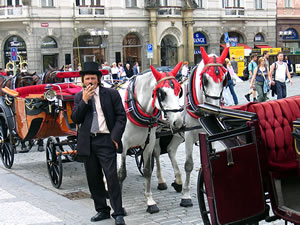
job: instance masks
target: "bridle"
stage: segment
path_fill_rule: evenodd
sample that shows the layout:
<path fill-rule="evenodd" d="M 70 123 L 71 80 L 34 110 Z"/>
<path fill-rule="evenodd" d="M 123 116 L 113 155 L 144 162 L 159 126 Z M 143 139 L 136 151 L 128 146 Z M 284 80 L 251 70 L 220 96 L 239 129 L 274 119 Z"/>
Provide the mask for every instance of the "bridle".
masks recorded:
<path fill-rule="evenodd" d="M 165 108 L 162 103 L 162 100 L 163 102 L 165 97 L 161 89 L 161 87 L 158 88 L 158 87 L 161 82 L 166 82 L 167 80 L 169 85 L 175 92 L 175 85 L 173 82 L 174 79 L 176 83 L 177 81 L 175 77 L 171 75 L 171 76 L 166 72 L 164 73 L 168 76 L 164 77 L 158 81 L 154 90 L 155 93 L 156 91 L 156 95 L 158 98 L 158 102 L 162 112 L 163 112 L 166 118 L 168 117 L 168 112 L 179 112 L 183 111 L 183 107 L 182 107 L 178 109 L 165 109 Z M 182 88 L 180 88 L 179 97 L 179 99 L 182 95 Z M 155 101 L 155 99 L 152 100 Z M 180 85 L 179 82 L 178 84 Z M 153 96 L 155 96 L 154 94 Z"/>

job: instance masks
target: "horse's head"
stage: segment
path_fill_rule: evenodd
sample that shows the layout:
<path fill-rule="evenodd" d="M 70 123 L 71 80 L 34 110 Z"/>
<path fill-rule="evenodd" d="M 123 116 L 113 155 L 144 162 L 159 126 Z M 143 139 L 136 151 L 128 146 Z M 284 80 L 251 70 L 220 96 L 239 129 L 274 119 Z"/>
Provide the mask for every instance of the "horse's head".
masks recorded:
<path fill-rule="evenodd" d="M 170 72 L 158 72 L 154 67 L 150 65 L 151 70 L 157 82 L 155 89 L 153 90 L 152 101 L 152 107 L 155 107 L 162 111 L 164 115 L 167 119 L 170 124 L 171 128 L 179 128 L 183 125 L 181 114 L 181 110 L 179 102 L 179 98 L 180 98 L 182 94 L 182 90 L 181 86 L 175 78 L 183 62 L 177 64 L 175 68 Z"/>
<path fill-rule="evenodd" d="M 213 55 L 208 55 L 202 46 L 200 49 L 202 54 L 203 60 L 200 64 L 197 69 L 197 76 L 200 72 L 200 88 L 203 93 L 203 101 L 211 103 L 216 105 L 220 105 L 222 94 L 223 89 L 227 83 L 226 70 L 223 66 L 224 61 L 228 53 L 229 48 L 225 48 L 222 53 L 220 57 Z"/>
<path fill-rule="evenodd" d="M 60 68 L 56 68 L 56 67 L 54 68 L 49 65 L 48 64 L 49 69 L 46 73 L 43 78 L 43 83 L 62 83 L 64 82 L 64 78 L 57 78 L 56 76 L 56 72 L 59 71 L 63 71 L 63 66 Z"/>
<path fill-rule="evenodd" d="M 40 84 L 41 83 L 41 79 L 40 78 L 36 73 L 36 72 L 33 73 L 23 72 L 20 75 L 20 81 L 19 86 L 22 87 L 29 86 L 37 84 Z"/>

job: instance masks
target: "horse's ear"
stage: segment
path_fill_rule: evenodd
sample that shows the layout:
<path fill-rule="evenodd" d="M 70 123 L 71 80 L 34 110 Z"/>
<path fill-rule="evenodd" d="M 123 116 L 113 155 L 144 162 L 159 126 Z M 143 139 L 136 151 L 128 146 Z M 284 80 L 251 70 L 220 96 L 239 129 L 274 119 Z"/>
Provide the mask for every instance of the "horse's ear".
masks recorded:
<path fill-rule="evenodd" d="M 58 70 L 60 71 L 64 71 L 64 66 L 63 66 Z"/>
<path fill-rule="evenodd" d="M 209 60 L 209 56 L 208 55 L 203 47 L 200 47 L 201 54 L 204 61 L 205 66 L 207 64 Z"/>
<path fill-rule="evenodd" d="M 181 67 L 182 66 L 182 62 L 179 62 L 175 67 L 170 73 L 175 77 L 176 77 L 176 75 Z"/>
<path fill-rule="evenodd" d="M 151 64 L 150 67 L 150 68 L 156 80 L 159 81 L 161 79 L 162 75 L 162 74 L 155 69 Z"/>
<path fill-rule="evenodd" d="M 48 66 L 50 70 L 55 70 L 49 63 Z"/>
<path fill-rule="evenodd" d="M 228 54 L 229 48 L 230 47 L 226 47 L 223 51 L 220 57 L 219 58 L 220 62 L 223 63 L 224 63 L 224 61 Z"/>

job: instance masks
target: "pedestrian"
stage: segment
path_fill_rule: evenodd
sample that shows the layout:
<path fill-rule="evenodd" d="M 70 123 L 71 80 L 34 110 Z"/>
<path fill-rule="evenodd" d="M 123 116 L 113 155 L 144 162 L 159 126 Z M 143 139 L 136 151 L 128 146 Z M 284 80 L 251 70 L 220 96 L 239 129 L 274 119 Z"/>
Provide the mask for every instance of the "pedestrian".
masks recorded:
<path fill-rule="evenodd" d="M 251 80 L 250 87 L 251 89 L 253 86 L 255 81 L 255 85 L 257 93 L 257 98 L 258 102 L 264 102 L 268 99 L 267 95 L 268 91 L 268 88 L 267 90 L 263 87 L 265 87 L 265 83 L 266 81 L 266 85 L 270 86 L 271 84 L 271 82 L 270 82 L 272 79 L 268 69 L 265 63 L 265 59 L 264 57 L 260 57 L 258 61 L 258 65 L 254 70 L 254 72 Z"/>
<path fill-rule="evenodd" d="M 126 75 L 124 71 L 124 68 L 122 62 L 119 62 L 118 65 L 119 71 L 118 76 L 121 80 L 123 77 L 126 77 Z"/>
<path fill-rule="evenodd" d="M 112 77 L 114 80 L 118 80 L 119 79 L 118 75 L 119 73 L 119 69 L 116 64 L 116 62 L 113 62 L 112 65 L 111 69 Z"/>
<path fill-rule="evenodd" d="M 284 61 L 282 62 L 285 62 L 287 64 L 289 72 L 291 73 L 292 71 L 292 64 L 287 55 L 284 57 Z M 287 80 L 287 77 L 286 78 Z"/>
<path fill-rule="evenodd" d="M 138 75 L 140 72 L 140 67 L 138 62 L 137 61 L 133 67 L 133 73 L 134 75 Z"/>
<path fill-rule="evenodd" d="M 272 85 L 276 85 L 275 86 L 277 97 L 277 99 L 285 98 L 287 94 L 286 91 L 286 83 L 285 81 L 287 76 L 292 86 L 293 82 L 287 65 L 284 61 L 283 63 L 283 53 L 281 52 L 280 51 L 277 55 L 277 61 L 275 62 L 271 65 L 270 74 L 272 75 L 274 71 L 274 82 L 272 79 Z"/>
<path fill-rule="evenodd" d="M 5 76 L 7 76 L 6 71 L 5 73 L 1 67 L 0 70 L 0 75 Z"/>
<path fill-rule="evenodd" d="M 238 74 L 238 64 L 236 60 L 235 62 L 235 55 L 232 55 L 231 57 L 231 61 L 230 62 L 232 67 L 235 74 Z"/>
<path fill-rule="evenodd" d="M 108 70 L 108 73 L 111 74 L 111 68 L 108 63 L 109 62 L 104 62 L 103 67 L 102 65 L 102 69 Z"/>
<path fill-rule="evenodd" d="M 268 51 L 264 51 L 263 54 L 263 56 L 265 60 L 265 64 L 266 68 L 270 71 L 269 58 L 269 52 Z"/>
<path fill-rule="evenodd" d="M 237 105 L 238 103 L 238 99 L 235 92 L 234 88 L 235 82 L 234 84 L 235 77 L 235 73 L 233 68 L 231 64 L 229 59 L 227 57 L 225 60 L 225 66 L 227 69 L 226 75 L 228 80 L 226 87 L 228 87 L 233 98 L 234 104 Z"/>
<path fill-rule="evenodd" d="M 131 64 L 127 63 L 125 68 L 124 69 L 125 74 L 126 72 L 126 77 L 131 78 L 134 74 L 133 75 L 133 70 L 130 65 Z"/>
<path fill-rule="evenodd" d="M 98 69 L 98 64 L 95 62 L 84 62 L 83 69 L 80 73 L 83 85 L 83 90 L 75 95 L 75 105 L 71 117 L 74 122 L 79 125 L 77 145 L 77 154 L 84 162 L 88 184 L 97 214 L 90 219 L 94 222 L 110 218 L 110 208 L 107 204 L 106 199 L 106 192 L 103 180 L 103 171 L 107 181 L 110 204 L 114 211 L 112 215 L 115 219 L 115 224 L 120 225 L 125 224 L 124 217 L 124 210 L 122 206 L 122 202 L 121 189 L 119 183 L 117 172 L 117 152 L 122 152 L 122 145 L 121 140 L 126 124 L 126 114 L 119 93 L 114 89 L 106 88 L 101 85 L 101 73 Z"/>
<path fill-rule="evenodd" d="M 252 54 L 250 57 L 251 60 L 249 64 L 248 63 L 249 79 L 251 81 L 254 71 L 254 70 L 257 66 L 257 62 L 256 64 L 257 58 L 257 54 Z M 252 88 L 250 88 L 250 92 L 249 93 L 245 95 L 245 97 L 249 102 L 250 100 L 250 96 L 252 93 L 253 97 L 253 101 L 255 102 L 257 100 L 256 97 L 256 89 L 255 85 L 252 85 Z"/>
<path fill-rule="evenodd" d="M 181 71 L 182 78 L 187 78 L 188 76 L 189 70 L 188 63 L 189 62 L 185 61 Z"/>

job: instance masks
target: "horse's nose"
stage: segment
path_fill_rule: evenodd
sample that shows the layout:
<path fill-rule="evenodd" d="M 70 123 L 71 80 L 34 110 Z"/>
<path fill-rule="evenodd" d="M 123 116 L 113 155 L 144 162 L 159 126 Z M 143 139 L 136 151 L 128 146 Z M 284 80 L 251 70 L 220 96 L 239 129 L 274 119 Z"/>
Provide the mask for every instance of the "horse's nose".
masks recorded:
<path fill-rule="evenodd" d="M 183 124 L 181 120 L 177 120 L 173 122 L 173 127 L 176 128 L 181 128 Z"/>

